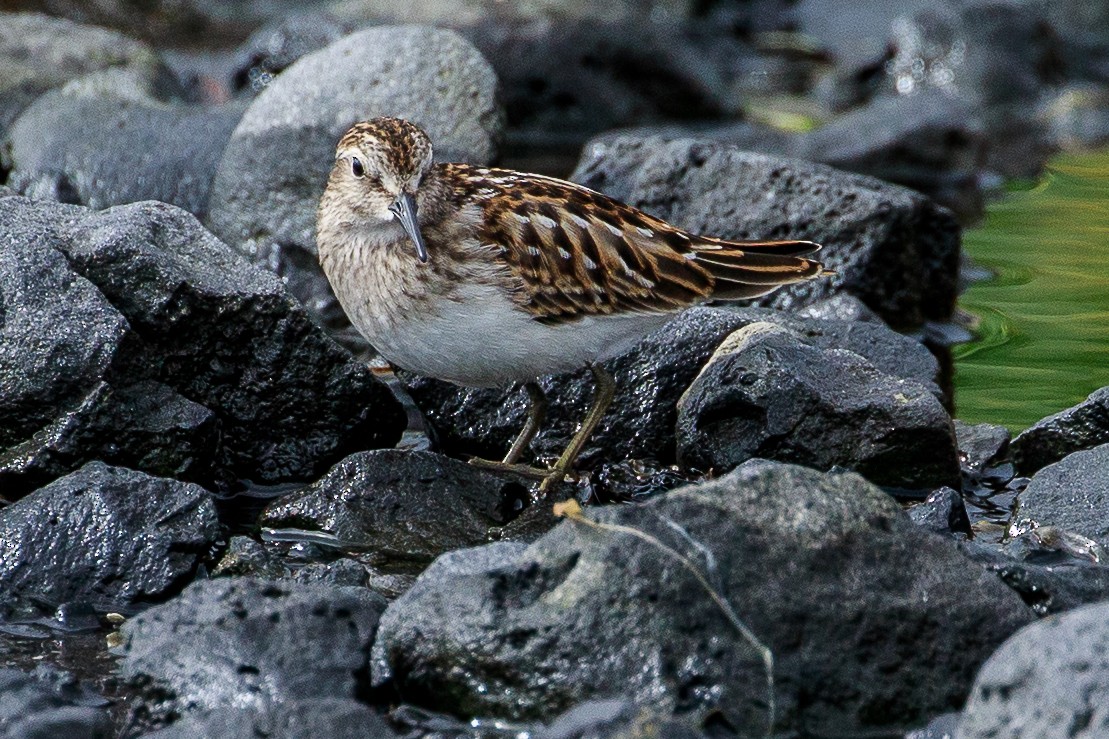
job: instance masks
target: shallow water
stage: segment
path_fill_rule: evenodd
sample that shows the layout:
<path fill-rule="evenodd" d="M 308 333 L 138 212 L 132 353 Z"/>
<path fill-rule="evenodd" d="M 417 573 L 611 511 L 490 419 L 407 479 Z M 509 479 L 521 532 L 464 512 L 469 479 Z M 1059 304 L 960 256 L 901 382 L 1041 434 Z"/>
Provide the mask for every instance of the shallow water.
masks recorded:
<path fill-rule="evenodd" d="M 988 208 L 984 224 L 964 234 L 964 248 L 976 263 L 997 273 L 993 279 L 973 284 L 960 299 L 960 307 L 978 318 L 977 340 L 954 348 L 956 416 L 965 421 L 998 423 L 1018 432 L 1043 417 L 1080 402 L 1095 389 L 1109 384 L 1109 151 L 1064 156 L 1052 161 L 1042 181 L 1013 191 Z"/>

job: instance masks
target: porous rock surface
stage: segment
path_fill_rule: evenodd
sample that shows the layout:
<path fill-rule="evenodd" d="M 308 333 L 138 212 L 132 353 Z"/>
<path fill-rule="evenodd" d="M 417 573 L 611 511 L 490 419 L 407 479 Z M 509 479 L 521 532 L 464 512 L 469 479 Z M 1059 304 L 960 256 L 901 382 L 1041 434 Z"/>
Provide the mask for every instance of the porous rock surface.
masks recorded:
<path fill-rule="evenodd" d="M 0 669 L 0 736 L 13 739 L 20 738 L 34 739 L 52 737 L 64 737 L 68 739 L 106 739 L 114 735 L 111 719 L 105 707 L 108 701 L 84 689 L 73 675 L 43 665 L 30 672 L 11 669 Z"/>
<path fill-rule="evenodd" d="M 666 493 L 642 505 L 594 509 L 587 514 L 599 524 L 631 527 L 681 554 L 706 580 L 700 583 L 673 553 L 624 529 L 606 531 L 568 520 L 531 545 L 501 543 L 441 556 L 385 613 L 373 651 L 373 680 L 397 691 L 404 700 L 460 714 L 548 719 L 581 700 L 625 694 L 664 713 L 679 713 L 696 724 L 761 736 L 767 726 L 769 698 L 764 660 L 708 590 L 726 598 L 740 621 L 772 651 L 777 729 L 829 734 L 913 728 L 932 715 L 959 706 L 979 665 L 1005 638 L 1033 618 L 1018 596 L 988 572 L 959 554 L 952 542 L 917 529 L 890 498 L 855 474 L 826 474 L 791 465 L 751 462 L 718 480 Z"/>
<path fill-rule="evenodd" d="M 250 578 L 223 578 L 192 583 L 180 596 L 128 620 L 122 627 L 120 676 L 143 690 L 144 703 L 154 716 L 227 708 L 268 709 L 271 705 L 300 700 L 357 699 L 366 688 L 369 650 L 386 601 L 363 588 L 261 580 Z"/>
<path fill-rule="evenodd" d="M 32 602 L 45 603 L 55 606 L 80 600 L 104 611 L 132 608 L 173 594 L 189 580 L 222 533 L 211 494 L 199 486 L 149 475 L 93 462 L 0 510 L 0 605 L 8 615 Z"/>
<path fill-rule="evenodd" d="M 1084 402 L 1041 420 L 1019 434 L 1012 442 L 1012 458 L 1021 474 L 1030 475 L 1047 465 L 1054 463 L 1071 453 L 1109 443 L 1109 386 L 1095 391 Z"/>
<path fill-rule="evenodd" d="M 1013 520 L 1030 519 L 1042 526 L 1048 525 L 1092 539 L 1105 550 L 1109 552 L 1109 443 L 1091 449 L 1072 453 L 1061 460 L 1040 470 L 1019 497 L 1019 504 Z"/>
<path fill-rule="evenodd" d="M 824 470 L 837 466 L 854 470 L 877 484 L 912 489 L 928 489 L 943 485 L 959 485 L 960 475 L 953 424 L 937 398 L 920 382 L 888 374 L 855 352 L 840 348 L 819 348 L 788 328 L 758 321 L 734 332 L 720 346 L 679 401 L 676 431 L 678 457 L 683 465 L 722 473 L 753 457 L 797 463 Z"/>
<path fill-rule="evenodd" d="M 310 478 L 355 448 L 393 445 L 402 431 L 404 416 L 389 391 L 316 327 L 272 275 L 253 267 L 208 232 L 190 214 L 167 204 L 147 202 L 95 212 L 82 208 L 28 200 L 0 192 L 0 319 L 0 490 L 8 499 L 17 497 L 94 459 L 209 485 L 225 485 L 242 478 L 267 482 Z"/>

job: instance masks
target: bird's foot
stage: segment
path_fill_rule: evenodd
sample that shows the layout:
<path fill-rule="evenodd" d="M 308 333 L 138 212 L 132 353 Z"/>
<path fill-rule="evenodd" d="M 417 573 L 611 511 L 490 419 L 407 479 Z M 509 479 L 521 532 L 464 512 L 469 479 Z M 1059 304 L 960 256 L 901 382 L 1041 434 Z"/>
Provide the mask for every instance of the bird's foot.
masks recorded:
<path fill-rule="evenodd" d="M 544 480 L 551 474 L 551 470 L 524 464 L 512 463 L 482 459 L 483 458 L 473 457 L 468 460 L 470 464 L 476 467 L 493 471 L 507 472 L 539 480 Z"/>

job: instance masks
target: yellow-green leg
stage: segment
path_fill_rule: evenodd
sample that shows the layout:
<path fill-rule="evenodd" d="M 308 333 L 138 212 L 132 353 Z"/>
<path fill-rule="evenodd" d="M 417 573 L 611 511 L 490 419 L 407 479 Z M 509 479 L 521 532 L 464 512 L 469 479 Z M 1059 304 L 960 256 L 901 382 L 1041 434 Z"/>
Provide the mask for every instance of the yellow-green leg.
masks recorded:
<path fill-rule="evenodd" d="M 536 382 L 528 382 L 523 386 L 528 396 L 527 420 L 502 462 L 474 458 L 470 459 L 471 464 L 486 469 L 511 472 L 538 479 L 543 479 L 549 474 L 549 470 L 516 463 L 536 435 L 545 417 L 547 408 L 547 399 L 541 387 Z"/>
<path fill-rule="evenodd" d="M 562 482 L 610 406 L 615 393 L 615 383 L 611 375 L 598 365 L 589 365 L 595 381 L 595 390 L 594 403 L 583 421 L 581 426 L 559 458 L 544 477 L 539 489 L 539 493 L 545 493 L 555 484 Z"/>

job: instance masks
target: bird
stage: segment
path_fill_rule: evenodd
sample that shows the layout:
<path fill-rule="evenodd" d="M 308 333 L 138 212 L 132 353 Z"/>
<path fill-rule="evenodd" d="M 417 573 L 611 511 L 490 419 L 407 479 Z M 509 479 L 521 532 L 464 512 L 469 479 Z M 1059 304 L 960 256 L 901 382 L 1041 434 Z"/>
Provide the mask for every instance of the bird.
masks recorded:
<path fill-rule="evenodd" d="M 732 241 L 693 234 L 592 189 L 551 177 L 465 163 L 435 161 L 431 139 L 421 127 L 402 118 L 380 117 L 356 123 L 338 140 L 334 163 L 317 209 L 316 236 L 319 261 L 335 295 L 354 327 L 394 367 L 468 387 L 505 387 L 521 383 L 528 396 L 527 420 L 502 461 L 470 459 L 481 467 L 511 471 L 540 481 L 539 492 L 546 492 L 564 480 L 612 401 L 616 383 L 600 363 L 623 353 L 685 309 L 705 302 L 750 299 L 828 273 L 811 257 L 821 245 L 805 240 Z M 547 404 L 538 378 L 589 367 L 596 387 L 592 406 L 560 456 L 548 469 L 519 463 L 543 421 Z"/>

